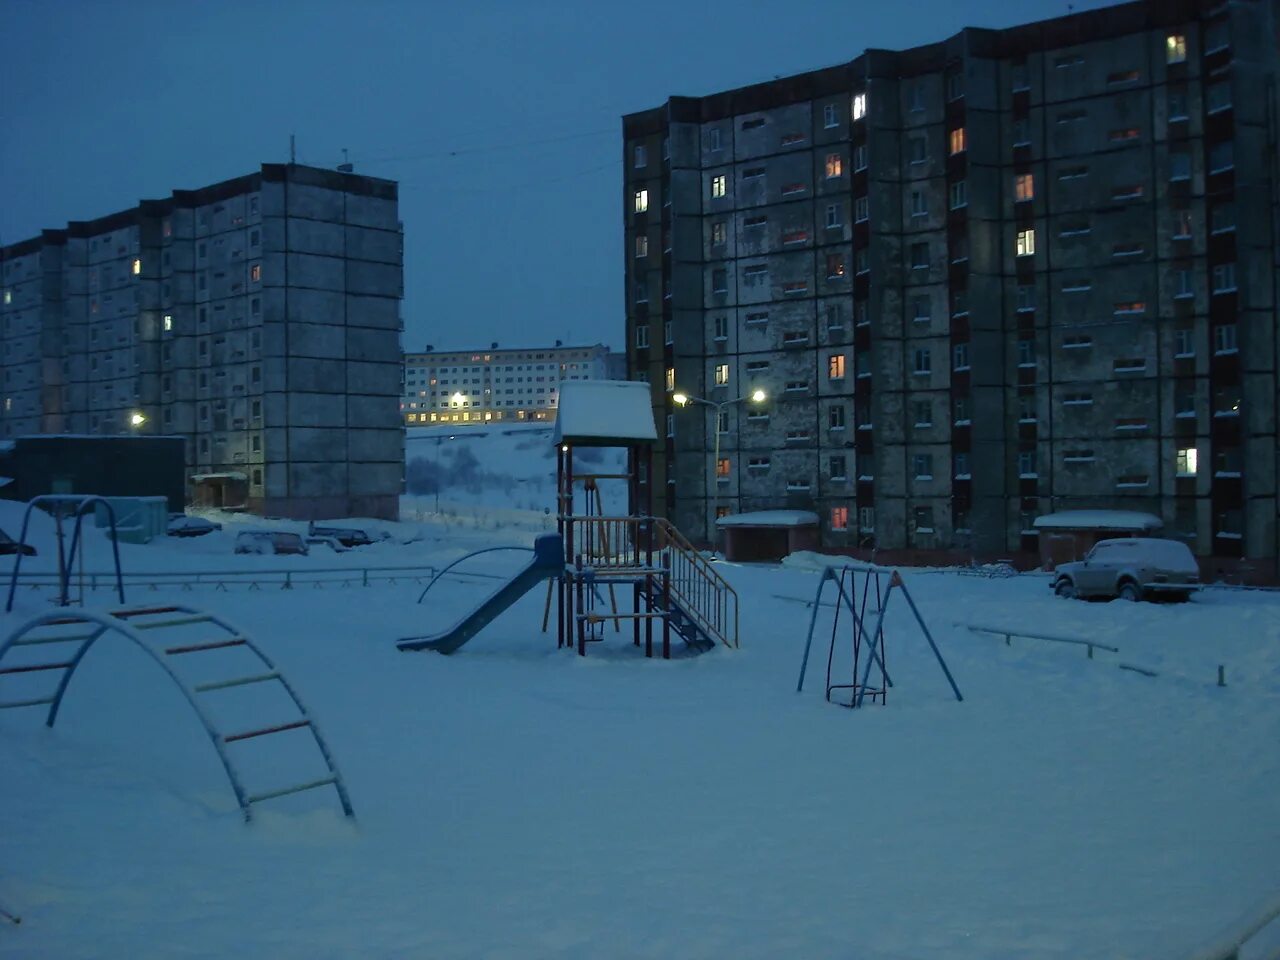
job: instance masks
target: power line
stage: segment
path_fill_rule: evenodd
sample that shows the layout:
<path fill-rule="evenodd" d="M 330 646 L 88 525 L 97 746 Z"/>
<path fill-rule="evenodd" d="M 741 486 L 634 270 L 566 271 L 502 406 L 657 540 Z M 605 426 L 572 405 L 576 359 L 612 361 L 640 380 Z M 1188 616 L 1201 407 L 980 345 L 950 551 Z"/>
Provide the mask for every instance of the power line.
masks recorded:
<path fill-rule="evenodd" d="M 370 158 L 359 160 L 362 165 L 367 164 L 444 159 L 498 150 L 546 145 L 609 135 L 617 136 L 620 128 L 613 127 L 568 134 L 560 136 L 521 141 L 506 141 L 494 144 L 480 145 L 426 153 Z"/>

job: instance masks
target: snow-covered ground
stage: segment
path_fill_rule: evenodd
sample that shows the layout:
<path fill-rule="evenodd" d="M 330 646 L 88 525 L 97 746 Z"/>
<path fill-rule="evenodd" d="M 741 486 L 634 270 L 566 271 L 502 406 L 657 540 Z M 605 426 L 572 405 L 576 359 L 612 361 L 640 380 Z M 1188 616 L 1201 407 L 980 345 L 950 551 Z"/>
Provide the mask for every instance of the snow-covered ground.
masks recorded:
<path fill-rule="evenodd" d="M 398 653 L 392 641 L 447 625 L 493 590 L 493 579 L 449 578 L 416 605 L 422 586 L 412 576 L 362 587 L 217 586 L 130 588 L 129 603 L 183 602 L 228 617 L 270 653 L 319 720 L 350 790 L 358 820 L 346 821 L 328 788 L 261 804 L 246 827 L 209 741 L 180 694 L 152 661 L 118 637 L 103 638 L 76 674 L 55 729 L 35 709 L 0 710 L 0 908 L 21 915 L 21 926 L 0 922 L 0 956 L 28 958 L 651 958 L 1180 958 L 1280 890 L 1280 595 L 1210 591 L 1183 605 L 1068 602 L 1052 597 L 1043 577 L 987 578 L 908 570 L 905 579 L 966 699 L 958 703 L 900 599 L 889 606 L 887 660 L 895 683 L 888 704 L 851 712 L 822 698 L 832 610 L 821 606 L 804 693 L 794 692 L 819 572 L 811 557 L 783 565 L 720 565 L 741 598 L 741 650 L 650 662 L 613 630 L 581 660 L 540 631 L 545 592 L 534 590 L 454 656 Z M 272 558 L 231 554 L 236 524 L 290 526 L 222 516 L 228 528 L 204 538 L 121 546 L 126 571 L 442 565 L 482 546 L 529 543 L 549 522 L 551 459 L 519 436 L 468 439 L 488 487 L 406 497 L 404 523 L 377 525 L 396 539 L 340 554 Z M 279 736 L 281 753 L 256 764 L 251 789 L 276 787 L 307 759 L 305 737 Z M 968 623 L 1079 637 L 1120 648 L 1119 654 L 973 633 Z M 26 618 L 50 610 L 49 593 L 21 589 L 15 613 L 0 616 L 0 639 Z M 459 569 L 498 578 L 524 562 L 518 553 L 480 556 Z M 51 570 L 52 524 L 39 517 L 36 560 L 23 566 Z M 96 531 L 89 536 L 86 567 L 103 570 L 109 547 Z M 238 701 L 248 723 L 271 721 L 268 702 Z M 848 673 L 848 619 L 842 616 L 835 672 Z M 17 536 L 18 508 L 0 501 L 0 527 Z M 531 499 L 507 496 L 523 476 Z M 108 609 L 113 598 L 99 590 L 89 604 Z M 18 680 L 0 676 L 1 700 Z"/>

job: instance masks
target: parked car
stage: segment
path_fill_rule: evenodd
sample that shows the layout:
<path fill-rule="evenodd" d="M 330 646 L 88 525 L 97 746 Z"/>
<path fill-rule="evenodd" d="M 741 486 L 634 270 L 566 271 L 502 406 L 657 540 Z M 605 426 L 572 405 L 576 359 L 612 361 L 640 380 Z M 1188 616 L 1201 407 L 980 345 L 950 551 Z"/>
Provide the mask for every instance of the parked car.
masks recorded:
<path fill-rule="evenodd" d="M 376 540 L 368 536 L 364 530 L 343 527 L 321 526 L 312 522 L 309 526 L 308 532 L 310 536 L 332 538 L 348 548 L 372 544 Z M 386 539 L 385 535 L 379 535 L 376 539 Z"/>
<path fill-rule="evenodd" d="M 192 537 L 201 536 L 222 528 L 221 524 L 202 517 L 176 514 L 170 517 L 167 530 L 168 536 L 183 537 Z"/>
<path fill-rule="evenodd" d="M 35 556 L 37 552 L 35 548 L 29 544 L 20 544 L 15 541 L 6 533 L 0 529 L 0 555 L 15 555 L 19 553 L 25 556 Z"/>
<path fill-rule="evenodd" d="M 284 554 L 307 555 L 309 551 L 301 536 L 295 533 L 282 531 L 266 531 L 250 530 L 237 533 L 234 552 L 238 554 Z"/>
<path fill-rule="evenodd" d="M 1122 538 L 1098 541 L 1082 561 L 1060 564 L 1055 571 L 1051 584 L 1058 596 L 1069 598 L 1119 598 L 1132 601 L 1154 598 L 1184 600 L 1200 586 L 1198 564 L 1186 544 L 1179 541 L 1155 538 Z"/>
<path fill-rule="evenodd" d="M 347 552 L 350 548 L 342 543 L 338 538 L 330 536 L 307 536 L 306 540 L 307 546 L 326 546 L 335 552 Z"/>

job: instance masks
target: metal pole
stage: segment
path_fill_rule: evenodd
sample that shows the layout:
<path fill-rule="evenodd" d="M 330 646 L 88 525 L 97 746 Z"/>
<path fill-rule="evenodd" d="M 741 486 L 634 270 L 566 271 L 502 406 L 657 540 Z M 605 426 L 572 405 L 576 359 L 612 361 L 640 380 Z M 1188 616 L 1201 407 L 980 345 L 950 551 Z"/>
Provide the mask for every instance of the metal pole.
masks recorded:
<path fill-rule="evenodd" d="M 711 517 L 711 527 L 709 539 L 713 551 L 718 550 L 718 522 L 719 476 L 718 470 L 719 466 L 720 438 L 719 423 L 721 404 L 713 404 L 714 420 L 713 424 L 714 438 L 713 473 L 713 509 Z"/>

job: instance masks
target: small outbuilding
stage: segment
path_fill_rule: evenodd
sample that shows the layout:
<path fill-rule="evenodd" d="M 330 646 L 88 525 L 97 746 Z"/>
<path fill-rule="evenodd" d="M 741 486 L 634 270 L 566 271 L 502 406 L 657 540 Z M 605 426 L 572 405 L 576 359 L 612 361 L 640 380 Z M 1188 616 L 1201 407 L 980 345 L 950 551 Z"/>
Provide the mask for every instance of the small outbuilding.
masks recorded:
<path fill-rule="evenodd" d="M 725 559 L 732 561 L 764 561 L 779 560 L 793 552 L 802 551 L 817 551 L 820 547 L 819 517 L 813 512 L 797 510 L 769 510 L 726 515 L 717 519 L 717 526 L 722 533 Z"/>
<path fill-rule="evenodd" d="M 1151 514 L 1133 511 L 1099 509 L 1062 511 L 1038 517 L 1033 524 L 1039 535 L 1039 549 L 1042 566 L 1051 571 L 1059 564 L 1082 559 L 1097 541 L 1114 538 L 1156 536 L 1163 527 L 1161 519 Z"/>

